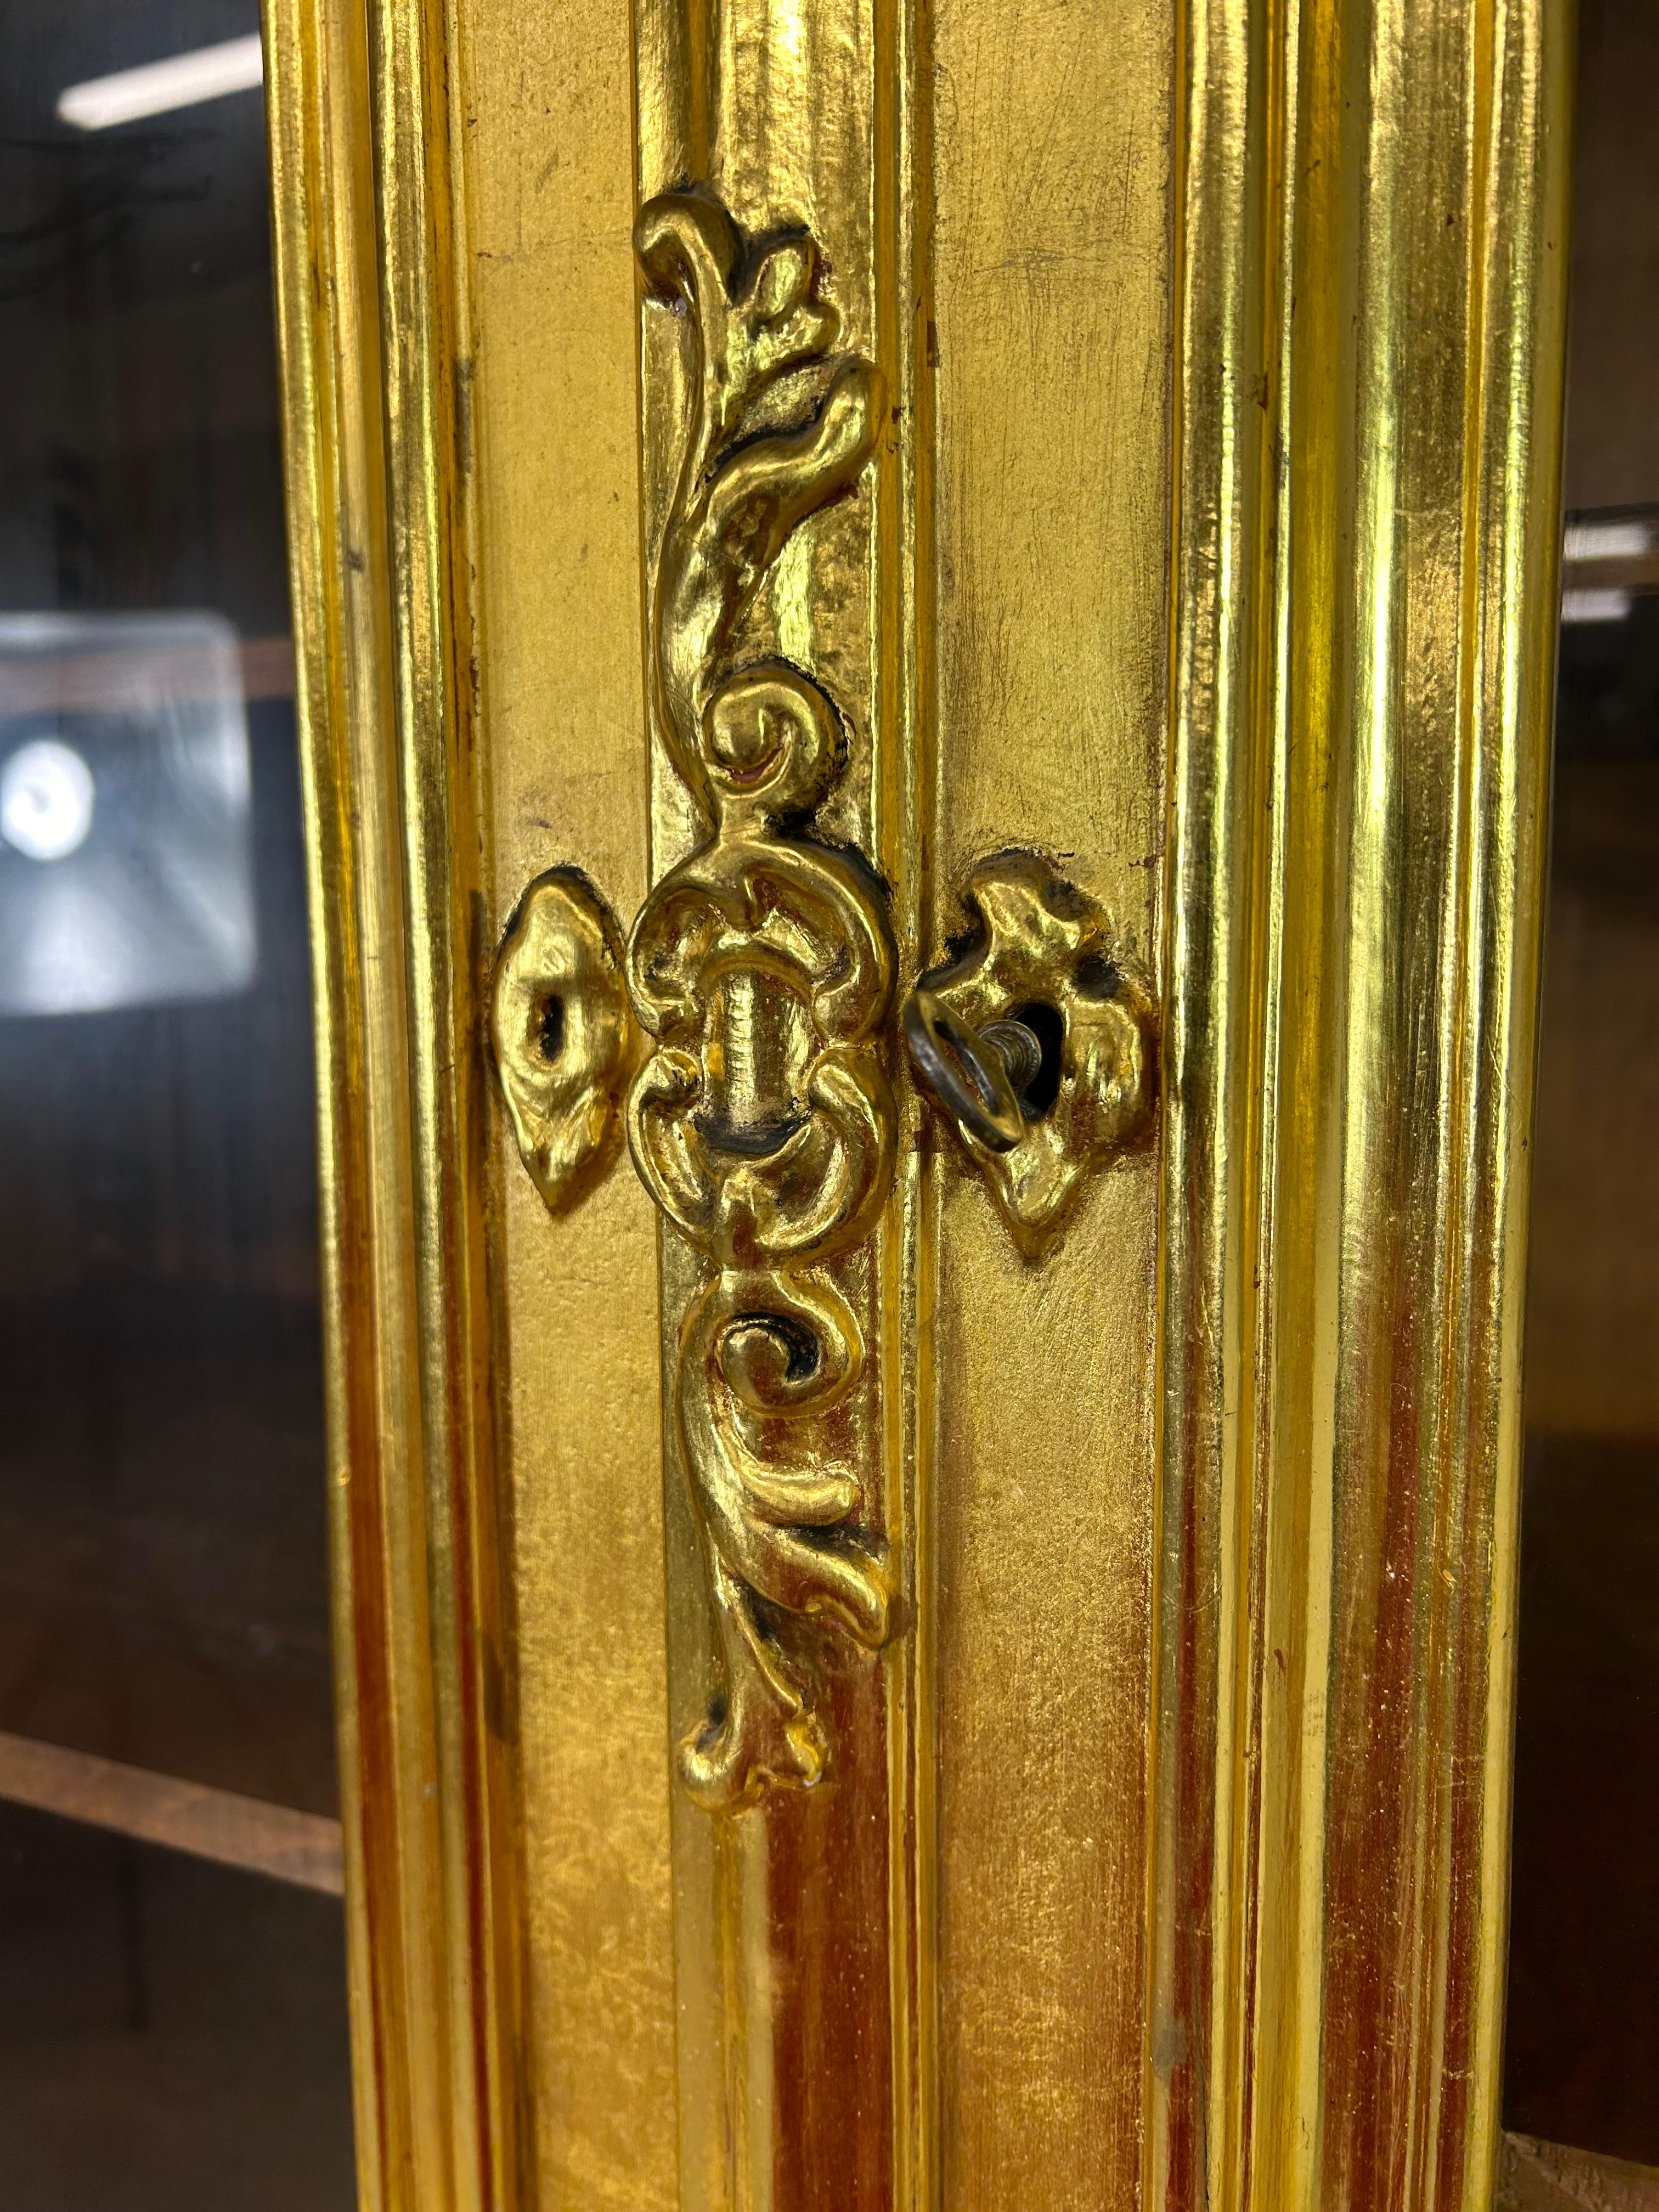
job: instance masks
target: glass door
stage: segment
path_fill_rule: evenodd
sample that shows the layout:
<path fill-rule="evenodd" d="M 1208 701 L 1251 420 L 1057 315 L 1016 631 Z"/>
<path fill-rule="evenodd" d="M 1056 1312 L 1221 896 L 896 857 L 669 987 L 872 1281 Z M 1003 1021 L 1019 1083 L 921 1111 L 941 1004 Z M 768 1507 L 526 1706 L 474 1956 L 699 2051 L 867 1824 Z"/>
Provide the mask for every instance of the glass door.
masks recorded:
<path fill-rule="evenodd" d="M 15 2212 L 348 2206 L 354 2197 L 327 1569 L 310 973 L 279 444 L 267 161 L 256 0 L 69 0 L 0 9 L 0 2208 Z"/>
<path fill-rule="evenodd" d="M 1586 2201 L 1659 2204 L 1659 427 L 1652 368 L 1659 349 L 1659 161 L 1644 91 L 1659 69 L 1659 15 L 1639 0 L 1586 0 L 1579 12 L 1563 576 L 1553 834 L 1528 1297 L 1516 1786 L 1505 2099 L 1507 2124 L 1551 2146 L 1541 2170 L 1621 2195 Z M 1622 2175 L 1572 2152 L 1654 2170 Z"/>

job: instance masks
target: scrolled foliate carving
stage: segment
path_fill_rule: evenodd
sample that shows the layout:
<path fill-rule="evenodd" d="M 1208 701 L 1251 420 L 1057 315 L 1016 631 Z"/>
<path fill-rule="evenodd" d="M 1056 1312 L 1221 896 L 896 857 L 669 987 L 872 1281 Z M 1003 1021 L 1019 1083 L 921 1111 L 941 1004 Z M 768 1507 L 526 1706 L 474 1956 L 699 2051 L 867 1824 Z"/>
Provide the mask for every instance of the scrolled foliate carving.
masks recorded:
<path fill-rule="evenodd" d="M 895 956 L 879 886 L 862 858 L 814 837 L 811 817 L 847 772 L 847 725 L 827 690 L 787 659 L 740 659 L 744 621 L 793 531 L 856 485 L 878 434 L 881 380 L 869 362 L 836 353 L 838 316 L 819 295 L 817 249 L 805 235 L 749 243 L 711 198 L 691 191 L 654 199 L 641 212 L 635 240 L 651 299 L 684 313 L 688 398 L 684 449 L 653 578 L 650 617 L 653 698 L 663 740 L 705 826 L 701 843 L 658 884 L 635 923 L 628 979 L 637 1018 L 655 1045 L 628 1100 L 629 1140 L 641 1178 L 707 1265 L 680 1334 L 675 1413 L 704 1553 L 725 1685 L 707 1717 L 680 1747 L 682 1778 L 703 1803 L 720 1808 L 749 1801 L 769 1783 L 813 1784 L 827 1762 L 819 1659 L 826 1626 L 873 1650 L 890 1633 L 890 1593 L 883 1553 L 859 1531 L 860 1477 L 828 1444 L 825 1420 L 857 1390 L 866 1352 L 859 1318 L 826 1265 L 869 1236 L 892 1182 L 896 1116 L 879 1043 L 893 997 Z"/>
<path fill-rule="evenodd" d="M 947 1075 L 955 1042 L 990 1042 L 1010 1025 L 1024 1029 L 1036 1056 L 1020 1085 L 1011 1127 L 994 1131 L 984 1112 L 965 1116 L 944 1098 L 969 1155 L 981 1170 L 1018 1247 L 1029 1260 L 1041 1259 L 1060 1234 L 1088 1177 L 1141 1142 L 1149 1127 L 1156 1087 L 1157 1039 L 1152 993 L 1099 904 L 1036 854 L 1010 851 L 988 855 L 975 865 L 963 895 L 977 926 L 951 962 L 921 978 L 907 1008 L 906 1026 L 919 1075 L 938 1095 L 939 1047 L 944 1045 Z M 967 1079 L 984 1082 L 987 1063 L 977 1053 L 978 1067 Z M 971 1097 L 957 1091 L 958 1104 L 972 1106 Z"/>

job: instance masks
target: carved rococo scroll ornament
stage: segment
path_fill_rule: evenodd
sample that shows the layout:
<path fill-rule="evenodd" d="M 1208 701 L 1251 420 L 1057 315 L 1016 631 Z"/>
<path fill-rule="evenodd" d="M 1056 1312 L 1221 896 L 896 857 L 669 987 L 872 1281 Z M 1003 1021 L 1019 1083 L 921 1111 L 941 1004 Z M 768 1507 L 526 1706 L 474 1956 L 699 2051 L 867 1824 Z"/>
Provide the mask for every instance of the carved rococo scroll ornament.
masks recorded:
<path fill-rule="evenodd" d="M 860 857 L 814 839 L 807 824 L 847 770 L 847 729 L 835 701 L 787 659 L 738 658 L 743 621 L 793 531 L 856 484 L 878 435 L 881 384 L 872 364 L 834 354 L 839 320 L 818 294 L 816 246 L 802 235 L 750 246 L 712 198 L 676 192 L 643 209 L 635 238 L 651 299 L 684 313 L 690 421 L 654 574 L 650 612 L 654 702 L 662 737 L 708 833 L 653 890 L 634 928 L 627 969 L 635 1012 L 655 1046 L 628 1101 L 629 1139 L 639 1171 L 664 1212 L 705 1259 L 706 1273 L 680 1332 L 675 1413 L 707 1565 L 725 1683 L 708 1717 L 680 1747 L 682 1777 L 704 1804 L 740 1805 L 769 1782 L 812 1784 L 828 1757 L 817 1656 L 825 1624 L 874 1650 L 889 1634 L 890 1593 L 879 1548 L 856 1533 L 860 1480 L 827 1447 L 823 1420 L 858 1387 L 866 1351 L 857 1316 L 824 1266 L 869 1236 L 892 1181 L 895 1115 L 880 1045 L 894 991 L 895 956 L 878 885 Z"/>
<path fill-rule="evenodd" d="M 963 896 L 976 926 L 953 960 L 920 978 L 903 1012 L 907 1040 L 919 1079 L 953 1121 L 969 1155 L 985 1177 L 1016 1245 L 1027 1260 L 1040 1260 L 1054 1245 L 1087 1178 L 1139 1142 L 1149 1126 L 1155 1091 L 1156 1038 L 1152 994 L 1100 906 L 1037 854 L 1011 851 L 986 856 L 974 866 Z M 1005 1056 L 1024 1046 L 1017 1068 Z"/>
<path fill-rule="evenodd" d="M 703 1262 L 677 1344 L 672 1411 L 708 1579 L 720 1680 L 707 1716 L 679 1747 L 683 1780 L 711 1808 L 750 1802 L 769 1783 L 815 1784 L 830 1756 L 823 1680 L 835 1634 L 875 1651 L 890 1634 L 893 1591 L 860 1495 L 858 1408 L 866 1343 L 841 1262 L 871 1235 L 893 1182 L 896 1116 L 884 1058 L 896 966 L 881 888 L 863 857 L 814 833 L 813 821 L 848 772 L 848 730 L 836 701 L 802 668 L 772 653 L 744 657 L 747 618 L 795 530 L 856 488 L 878 434 L 882 390 L 872 364 L 843 353 L 809 237 L 746 240 L 711 197 L 688 191 L 648 203 L 635 231 L 651 312 L 675 312 L 684 333 L 685 412 L 678 465 L 650 578 L 650 672 L 654 722 L 700 824 L 696 847 L 662 878 L 639 913 L 624 960 L 616 921 L 580 871 L 554 868 L 530 886 L 507 927 L 495 972 L 492 1040 L 519 1150 L 550 1210 L 562 1212 L 594 1185 L 614 1158 L 623 1090 L 629 1144 L 642 1181 Z M 949 963 L 917 980 L 902 1021 L 919 1081 L 956 1125 L 1022 1253 L 1035 1261 L 1053 1246 L 1086 1178 L 1135 1146 L 1148 1126 L 1156 1085 L 1152 998 L 1097 903 L 1035 854 L 1008 851 L 980 860 L 966 891 L 979 927 Z"/>

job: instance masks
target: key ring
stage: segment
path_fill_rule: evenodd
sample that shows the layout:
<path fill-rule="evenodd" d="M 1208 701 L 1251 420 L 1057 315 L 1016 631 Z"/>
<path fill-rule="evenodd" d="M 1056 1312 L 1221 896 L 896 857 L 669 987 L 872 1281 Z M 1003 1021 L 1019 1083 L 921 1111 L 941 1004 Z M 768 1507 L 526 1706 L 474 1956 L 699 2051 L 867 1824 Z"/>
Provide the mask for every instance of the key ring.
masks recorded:
<path fill-rule="evenodd" d="M 1019 1145 L 1027 1126 L 1017 1095 L 1034 1079 L 1041 1065 L 1042 1048 L 1033 1031 L 1015 1019 L 998 1019 L 975 1032 L 957 1021 L 933 993 L 919 985 L 906 1000 L 901 1017 L 908 1048 L 920 1076 L 965 1132 L 992 1150 L 1004 1153 Z"/>

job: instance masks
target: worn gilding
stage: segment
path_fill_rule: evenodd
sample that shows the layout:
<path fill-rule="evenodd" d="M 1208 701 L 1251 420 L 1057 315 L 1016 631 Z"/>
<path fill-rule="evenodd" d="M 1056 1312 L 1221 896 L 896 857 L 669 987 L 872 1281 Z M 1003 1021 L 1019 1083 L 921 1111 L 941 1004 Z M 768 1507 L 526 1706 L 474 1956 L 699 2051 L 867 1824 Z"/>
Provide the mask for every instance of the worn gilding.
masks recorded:
<path fill-rule="evenodd" d="M 1520 1432 L 1520 1340 L 1550 718 L 1563 338 L 1568 36 L 1563 7 L 1358 0 L 1254 7 L 1206 1 L 1185 10 L 1175 559 L 1175 715 L 1169 868 L 1160 1553 L 1145 2187 L 1148 2205 L 1486 2211 L 1498 2143 Z"/>
<path fill-rule="evenodd" d="M 1073 2206 L 1486 2209 L 1496 2133 L 1519 1306 L 1559 372 L 1563 43 L 1554 0 L 1129 0 L 1111 12 L 945 0 L 266 0 L 290 511 L 315 931 L 348 1897 L 364 2199 L 385 2206 L 1061 2212 Z M 985 854 L 1050 855 L 1158 1030 L 1155 1110 L 1103 1147 L 1107 1172 L 1004 1184 L 908 1086 L 892 1010 L 975 918 L 955 892 Z M 488 1074 L 491 967 L 529 884 L 573 866 L 640 931 L 628 961 L 642 1035 L 592 1078 L 592 1142 L 556 1215 L 535 1186 L 551 969 L 508 979 L 526 1112 Z M 636 1176 L 601 1172 L 632 1084 Z M 1009 1232 L 1034 1209 L 1056 1228 L 1036 1267 Z"/>

